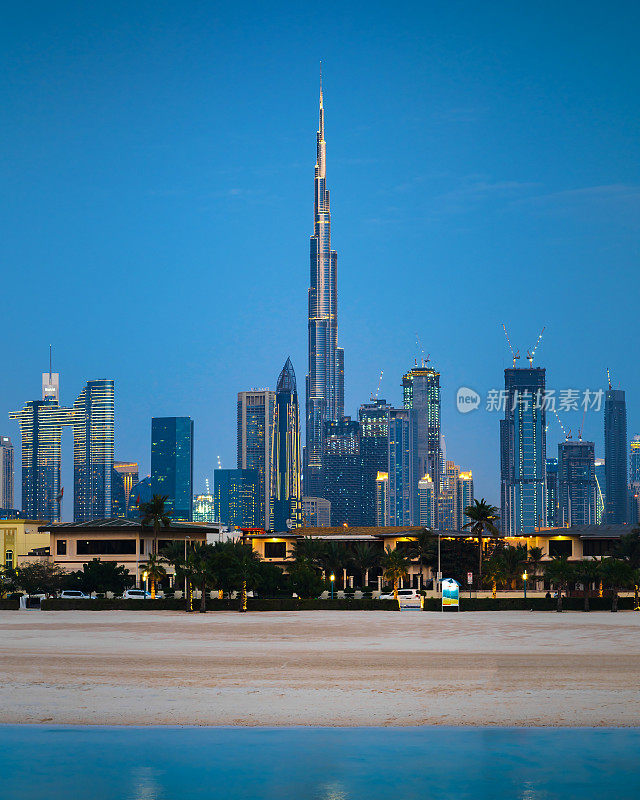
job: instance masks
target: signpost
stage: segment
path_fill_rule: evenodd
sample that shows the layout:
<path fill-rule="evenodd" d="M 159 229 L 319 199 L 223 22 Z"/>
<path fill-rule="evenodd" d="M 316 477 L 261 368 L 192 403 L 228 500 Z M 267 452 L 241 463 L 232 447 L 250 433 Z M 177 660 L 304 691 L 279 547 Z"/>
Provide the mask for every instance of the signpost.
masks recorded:
<path fill-rule="evenodd" d="M 453 579 L 444 579 L 442 582 L 442 611 L 449 608 L 459 611 L 459 583 Z"/>
<path fill-rule="evenodd" d="M 467 581 L 469 588 L 469 597 L 471 600 L 471 593 L 472 589 L 471 589 L 473 582 L 473 573 L 468 571 L 467 576 Z"/>

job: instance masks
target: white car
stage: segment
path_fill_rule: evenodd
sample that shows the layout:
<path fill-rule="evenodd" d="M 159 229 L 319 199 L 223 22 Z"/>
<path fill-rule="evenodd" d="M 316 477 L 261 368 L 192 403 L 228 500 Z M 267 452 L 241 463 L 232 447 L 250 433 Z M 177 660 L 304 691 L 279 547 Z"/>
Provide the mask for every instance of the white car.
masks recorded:
<path fill-rule="evenodd" d="M 60 595 L 60 598 L 69 599 L 92 599 L 90 595 L 88 595 L 83 592 L 79 590 L 63 590 Z"/>
<path fill-rule="evenodd" d="M 151 599 L 151 593 L 142 589 L 131 588 L 125 591 L 122 596 L 123 599 Z M 160 599 L 164 597 L 163 591 L 156 591 L 156 599 Z"/>
<path fill-rule="evenodd" d="M 398 600 L 407 599 L 414 599 L 418 600 L 420 596 L 417 589 L 398 589 Z M 378 599 L 383 600 L 394 600 L 395 598 L 393 592 L 389 593 L 381 594 Z"/>

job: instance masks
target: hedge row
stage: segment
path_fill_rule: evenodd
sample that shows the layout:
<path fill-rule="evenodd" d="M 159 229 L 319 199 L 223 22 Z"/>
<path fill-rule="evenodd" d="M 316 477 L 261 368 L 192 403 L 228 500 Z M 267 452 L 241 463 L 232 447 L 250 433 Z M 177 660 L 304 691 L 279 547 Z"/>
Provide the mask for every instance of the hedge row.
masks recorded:
<path fill-rule="evenodd" d="M 494 611 L 517 610 L 554 611 L 558 608 L 556 598 L 548 599 L 542 597 L 526 598 L 468 598 L 461 594 L 460 599 L 460 611 Z M 584 611 L 584 598 L 578 597 L 563 597 L 562 602 L 563 611 Z M 611 607 L 611 597 L 591 597 L 589 601 L 591 611 L 609 611 Z M 428 611 L 441 611 L 441 600 L 437 598 L 425 598 L 423 610 Z M 619 597 L 617 607 L 621 610 L 632 610 L 634 606 L 634 597 Z"/>
<path fill-rule="evenodd" d="M 19 598 L 14 598 L 0 599 L 0 610 L 19 610 L 20 606 Z"/>
<path fill-rule="evenodd" d="M 263 599 L 248 597 L 248 611 L 288 611 L 311 610 L 398 610 L 398 604 L 392 600 L 354 599 L 339 599 L 329 600 L 289 598 Z M 185 611 L 185 601 L 181 599 L 159 599 L 153 600 L 133 599 L 129 600 L 119 599 L 95 599 L 91 600 L 59 598 L 42 599 L 41 610 L 87 610 L 91 611 L 114 610 L 174 610 Z M 211 600 L 207 599 L 207 611 L 238 611 L 240 599 Z M 195 611 L 200 609 L 200 600 L 194 600 L 193 607 Z"/>

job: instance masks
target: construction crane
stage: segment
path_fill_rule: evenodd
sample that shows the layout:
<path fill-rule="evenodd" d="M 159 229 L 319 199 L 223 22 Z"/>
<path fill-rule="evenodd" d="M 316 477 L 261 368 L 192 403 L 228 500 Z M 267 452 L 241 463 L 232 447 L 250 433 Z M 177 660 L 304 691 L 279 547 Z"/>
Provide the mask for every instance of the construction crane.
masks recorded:
<path fill-rule="evenodd" d="M 567 433 L 567 431 L 562 423 L 556 410 L 554 405 L 552 403 L 551 408 L 563 432 L 565 436 L 565 440 L 570 440 L 572 437 L 571 429 L 569 428 Z"/>
<path fill-rule="evenodd" d="M 539 344 L 541 340 L 546 326 L 543 327 L 540 333 L 532 350 L 527 352 L 527 356 L 526 356 L 529 361 L 531 368 L 533 365 L 533 361 L 535 353 Z"/>
<path fill-rule="evenodd" d="M 607 368 L 607 372 L 608 388 L 610 391 L 612 388 L 612 386 L 611 381 L 609 368 Z"/>
<path fill-rule="evenodd" d="M 520 357 L 519 350 L 515 351 L 514 350 L 507 331 L 505 324 L 503 322 L 503 329 L 512 355 L 513 361 L 513 368 L 517 367 L 516 366 L 516 362 Z"/>
<path fill-rule="evenodd" d="M 218 454 L 217 459 L 218 469 L 223 469 L 222 464 L 220 456 Z"/>
<path fill-rule="evenodd" d="M 381 369 L 377 388 L 375 394 L 371 395 L 370 399 L 372 402 L 377 400 L 380 390 L 381 386 L 381 382 L 383 378 L 384 371 L 382 370 Z"/>

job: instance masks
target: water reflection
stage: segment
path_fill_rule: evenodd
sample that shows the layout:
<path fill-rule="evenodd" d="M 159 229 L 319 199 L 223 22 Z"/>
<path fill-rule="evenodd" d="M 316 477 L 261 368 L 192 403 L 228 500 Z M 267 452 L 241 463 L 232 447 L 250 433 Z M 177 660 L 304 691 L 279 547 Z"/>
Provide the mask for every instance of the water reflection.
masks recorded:
<path fill-rule="evenodd" d="M 132 787 L 131 800 L 163 800 L 164 794 L 153 769 L 150 767 L 140 767 L 133 772 L 132 777 Z"/>

